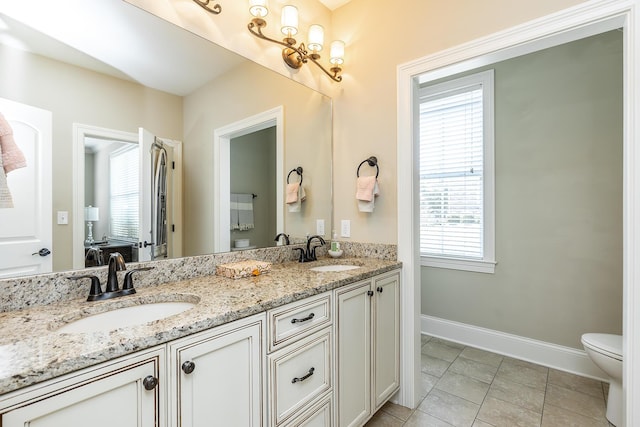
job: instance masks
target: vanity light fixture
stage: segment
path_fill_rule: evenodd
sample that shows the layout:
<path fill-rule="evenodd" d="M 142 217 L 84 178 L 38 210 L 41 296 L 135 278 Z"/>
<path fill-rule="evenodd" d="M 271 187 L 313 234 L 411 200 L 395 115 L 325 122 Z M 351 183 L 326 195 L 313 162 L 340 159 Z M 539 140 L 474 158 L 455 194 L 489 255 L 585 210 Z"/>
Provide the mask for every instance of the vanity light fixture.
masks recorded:
<path fill-rule="evenodd" d="M 200 1 L 202 0 L 192 0 L 195 2 L 204 9 L 211 13 L 216 14 L 216 15 L 221 13 L 222 8 L 221 8 L 220 4 L 216 4 L 212 6 L 209 6 L 210 0 Z"/>
<path fill-rule="evenodd" d="M 284 46 L 282 57 L 285 63 L 293 69 L 298 69 L 310 60 L 332 79 L 337 82 L 342 82 L 341 74 L 344 61 L 344 49 L 345 45 L 343 41 L 337 40 L 331 43 L 330 52 L 330 62 L 333 66 L 328 70 L 319 63 L 320 53 L 324 46 L 324 30 L 322 26 L 315 24 L 310 26 L 307 45 L 301 43 L 297 46 L 295 36 L 298 32 L 298 9 L 291 5 L 286 5 L 282 8 L 281 17 L 281 32 L 286 36 L 282 41 L 265 36 L 262 31 L 267 24 L 264 18 L 268 13 L 267 0 L 249 0 L 251 14 L 254 18 L 248 25 L 249 31 L 256 37 Z"/>

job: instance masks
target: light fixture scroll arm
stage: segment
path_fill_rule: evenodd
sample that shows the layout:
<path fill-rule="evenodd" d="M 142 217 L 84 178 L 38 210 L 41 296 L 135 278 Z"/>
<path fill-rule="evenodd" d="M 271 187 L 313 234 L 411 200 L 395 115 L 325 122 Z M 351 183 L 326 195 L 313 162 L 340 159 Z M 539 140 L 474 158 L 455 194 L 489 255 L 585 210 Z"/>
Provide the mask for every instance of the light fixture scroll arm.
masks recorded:
<path fill-rule="evenodd" d="M 216 4 L 212 6 L 209 6 L 210 0 L 204 0 L 206 1 L 198 0 L 192 0 L 195 2 L 204 9 L 211 13 L 216 14 L 216 15 L 221 13 L 222 8 L 221 8 L 220 4 Z"/>
<path fill-rule="evenodd" d="M 330 72 L 326 69 L 318 62 L 312 57 L 308 56 L 306 57 L 310 60 L 316 65 L 326 74 L 333 80 L 337 82 L 341 82 L 342 80 L 342 76 L 337 75 L 341 70 L 341 68 L 336 66 L 332 67 Z"/>
<path fill-rule="evenodd" d="M 292 48 L 298 50 L 298 49 L 291 45 L 282 41 L 265 36 L 262 32 L 262 28 L 266 26 L 266 22 L 260 18 L 256 18 L 251 21 L 248 25 L 249 31 L 255 36 L 260 38 L 283 46 L 287 48 Z"/>

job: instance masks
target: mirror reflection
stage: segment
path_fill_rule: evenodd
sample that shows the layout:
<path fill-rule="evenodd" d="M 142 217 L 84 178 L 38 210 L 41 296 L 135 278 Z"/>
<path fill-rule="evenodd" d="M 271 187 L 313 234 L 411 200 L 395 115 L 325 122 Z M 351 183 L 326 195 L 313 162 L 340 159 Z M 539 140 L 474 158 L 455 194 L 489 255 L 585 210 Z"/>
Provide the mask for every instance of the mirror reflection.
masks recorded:
<path fill-rule="evenodd" d="M 51 167 L 51 201 L 36 219 L 50 223 L 53 272 L 99 263 L 99 256 L 89 249 L 99 247 L 102 255 L 112 249 L 131 248 L 131 260 L 198 255 L 221 251 L 275 245 L 274 236 L 282 231 L 297 239 L 316 232 L 316 219 L 324 219 L 326 229 L 331 230 L 331 99 L 126 3 L 110 1 L 84 8 L 80 2 L 71 22 L 51 23 L 10 6 L 0 14 L 0 62 L 12 65 L 0 75 L 0 99 L 50 112 L 52 120 L 50 161 Z M 266 119 L 265 125 L 230 135 L 229 152 L 215 155 L 214 136 L 219 130 L 274 109 L 282 111 L 282 120 Z M 307 198 L 298 212 L 289 212 L 283 204 L 286 171 L 303 165 Z M 126 48 L 116 59 L 98 42 L 115 36 L 128 38 L 117 46 Z M 0 102 L 4 114 L 16 129 L 24 120 Z M 231 224 L 232 207 L 250 219 L 243 226 Z M 233 204 L 232 195 L 255 195 L 249 203 Z M 40 168 L 40 157 L 29 163 L 32 168 Z M 100 36 L 92 36 L 89 24 L 94 24 Z M 66 212 L 68 224 L 58 219 Z M 274 141 L 279 133 L 281 148 Z M 229 243 L 217 246 L 216 239 Z M 139 168 L 130 166 L 138 160 Z"/>

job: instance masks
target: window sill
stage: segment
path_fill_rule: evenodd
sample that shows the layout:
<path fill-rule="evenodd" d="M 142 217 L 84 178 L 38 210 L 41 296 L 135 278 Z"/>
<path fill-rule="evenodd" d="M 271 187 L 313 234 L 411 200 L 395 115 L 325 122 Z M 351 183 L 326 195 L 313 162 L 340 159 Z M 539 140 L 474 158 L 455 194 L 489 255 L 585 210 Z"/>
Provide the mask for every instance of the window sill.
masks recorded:
<path fill-rule="evenodd" d="M 421 256 L 421 266 L 459 270 L 493 274 L 495 269 L 496 261 L 480 260 L 475 260 L 452 258 L 445 258 L 426 256 Z"/>

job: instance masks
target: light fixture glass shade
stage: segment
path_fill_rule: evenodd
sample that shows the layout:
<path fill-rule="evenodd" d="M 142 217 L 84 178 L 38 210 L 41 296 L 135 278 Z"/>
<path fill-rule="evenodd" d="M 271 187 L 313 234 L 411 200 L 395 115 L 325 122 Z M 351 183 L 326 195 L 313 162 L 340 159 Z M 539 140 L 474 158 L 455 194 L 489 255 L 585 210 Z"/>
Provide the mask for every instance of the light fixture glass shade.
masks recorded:
<path fill-rule="evenodd" d="M 331 42 L 330 53 L 330 62 L 335 65 L 342 65 L 344 62 L 344 58 L 345 42 L 338 40 Z"/>
<path fill-rule="evenodd" d="M 268 4 L 267 0 L 249 0 L 250 8 L 250 13 L 255 17 L 261 18 L 265 17 L 268 13 Z"/>
<path fill-rule="evenodd" d="M 92 207 L 91 205 L 87 207 L 85 207 L 85 221 L 99 221 L 99 208 L 97 207 Z"/>
<path fill-rule="evenodd" d="M 312 51 L 316 51 L 318 52 L 322 50 L 324 42 L 324 30 L 322 26 L 317 24 L 309 26 L 308 42 L 308 46 Z"/>
<path fill-rule="evenodd" d="M 281 29 L 282 33 L 288 36 L 292 36 L 297 34 L 298 30 L 298 10 L 295 6 L 287 5 L 282 8 L 281 23 Z"/>

